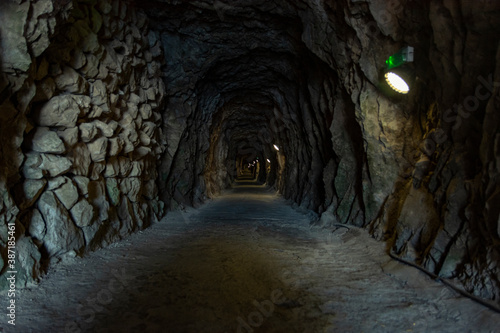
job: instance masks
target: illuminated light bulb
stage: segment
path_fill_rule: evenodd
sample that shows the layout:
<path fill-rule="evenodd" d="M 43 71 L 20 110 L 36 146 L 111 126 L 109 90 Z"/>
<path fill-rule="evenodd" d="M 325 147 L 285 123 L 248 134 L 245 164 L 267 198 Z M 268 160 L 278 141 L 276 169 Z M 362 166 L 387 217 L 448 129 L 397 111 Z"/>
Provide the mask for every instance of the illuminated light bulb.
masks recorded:
<path fill-rule="evenodd" d="M 409 86 L 403 78 L 393 72 L 388 72 L 385 74 L 385 78 L 387 82 L 391 88 L 399 93 L 403 94 L 407 94 L 410 90 Z"/>
<path fill-rule="evenodd" d="M 273 146 L 275 150 L 279 151 L 280 150 L 278 146 L 275 144 Z"/>

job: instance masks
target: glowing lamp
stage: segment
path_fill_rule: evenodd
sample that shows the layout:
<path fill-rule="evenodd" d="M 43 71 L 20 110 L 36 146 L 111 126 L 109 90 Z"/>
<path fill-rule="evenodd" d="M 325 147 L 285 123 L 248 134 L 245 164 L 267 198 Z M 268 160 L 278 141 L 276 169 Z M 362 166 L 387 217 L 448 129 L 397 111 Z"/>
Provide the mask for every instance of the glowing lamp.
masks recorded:
<path fill-rule="evenodd" d="M 408 84 L 405 80 L 404 78 L 393 72 L 388 72 L 384 74 L 386 81 L 392 89 L 399 93 L 403 94 L 407 94 L 408 93 L 410 89 Z"/>
<path fill-rule="evenodd" d="M 273 146 L 276 151 L 279 151 L 280 150 L 278 146 L 275 144 Z"/>
<path fill-rule="evenodd" d="M 414 48 L 410 46 L 406 46 L 396 53 L 390 56 L 386 61 L 386 68 L 384 71 L 384 77 L 387 84 L 395 91 L 401 94 L 408 94 L 415 75 L 414 76 L 413 68 L 407 63 L 413 62 L 414 58 Z"/>

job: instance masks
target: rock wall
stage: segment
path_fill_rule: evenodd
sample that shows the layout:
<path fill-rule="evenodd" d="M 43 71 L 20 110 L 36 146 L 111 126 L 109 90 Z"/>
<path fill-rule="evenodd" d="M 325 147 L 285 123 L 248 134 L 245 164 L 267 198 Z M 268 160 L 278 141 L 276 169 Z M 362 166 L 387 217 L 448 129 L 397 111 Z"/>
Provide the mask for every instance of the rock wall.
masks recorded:
<path fill-rule="evenodd" d="M 261 178 L 293 202 L 318 212 L 318 223 L 327 228 L 339 222 L 366 227 L 376 238 L 387 242 L 388 250 L 437 274 L 460 281 L 466 289 L 482 297 L 499 301 L 499 153 L 499 30 L 500 4 L 484 0 L 479 7 L 467 1 L 374 0 L 370 1 L 272 1 L 252 0 L 183 2 L 175 0 L 107 1 L 13 1 L 0 3 L 2 75 L 0 86 L 1 192 L 0 220 L 3 266 L 8 222 L 17 222 L 20 261 L 26 282 L 37 275 L 41 265 L 53 258 L 102 246 L 146 225 L 161 214 L 163 202 L 168 209 L 200 204 L 231 184 L 243 159 L 260 159 Z M 408 96 L 396 96 L 384 88 L 381 77 L 386 58 L 407 44 L 415 47 L 415 82 Z"/>
<path fill-rule="evenodd" d="M 322 218 L 323 223 L 350 222 L 369 227 L 374 236 L 387 242 L 388 250 L 427 269 L 441 277 L 458 279 L 467 290 L 479 296 L 500 301 L 499 262 L 499 214 L 496 208 L 499 188 L 497 166 L 498 152 L 495 141 L 498 134 L 498 75 L 499 45 L 497 40 L 500 5 L 492 2 L 476 7 L 468 2 L 434 1 L 423 3 L 412 1 L 324 3 L 307 13 L 309 18 L 304 20 L 303 41 L 338 73 L 341 93 L 334 97 L 341 122 L 345 120 L 346 112 L 354 112 L 362 140 L 364 153 L 360 159 L 348 142 L 360 142 L 355 136 L 356 126 L 351 126 L 351 141 L 336 122 L 335 115 L 331 130 L 335 154 L 341 158 L 332 187 L 347 195 L 337 197 Z M 383 90 L 379 74 L 385 59 L 405 45 L 415 46 L 415 83 L 408 97 L 392 96 Z M 365 219 L 344 218 L 361 213 Z M 345 199 L 350 204 L 349 213 L 344 205 Z M 329 179 L 324 184 L 329 187 Z"/>
<path fill-rule="evenodd" d="M 439 276 L 456 279 L 462 283 L 466 290 L 479 296 L 500 302 L 499 257 L 500 223 L 498 207 L 498 153 L 496 139 L 498 135 L 498 85 L 499 44 L 497 40 L 500 4 L 485 1 L 481 7 L 465 1 L 442 1 L 421 2 L 411 1 L 331 2 L 323 1 L 301 15 L 304 27 L 302 38 L 307 46 L 337 72 L 338 90 L 333 98 L 335 105 L 333 120 L 330 132 L 337 161 L 323 171 L 327 193 L 333 193 L 333 201 L 322 216 L 322 222 L 326 225 L 339 221 L 367 226 L 376 238 L 387 242 L 388 251 L 420 265 Z M 392 95 L 383 89 L 380 73 L 386 58 L 407 44 L 415 48 L 415 82 L 409 95 L 404 97 Z M 363 153 L 358 155 L 361 142 Z M 328 176 L 333 168 L 335 176 Z M 351 122 L 353 112 L 356 123 Z"/>
<path fill-rule="evenodd" d="M 169 208 L 198 204 L 215 195 L 228 186 L 235 177 L 237 156 L 252 156 L 260 159 L 261 169 L 266 169 L 266 160 L 270 159 L 270 174 L 261 173 L 261 177 L 289 197 L 314 210 L 322 206 L 324 199 L 321 174 L 316 169 L 325 167 L 331 155 L 327 121 L 332 113 L 320 95 L 324 92 L 330 96 L 332 70 L 326 66 L 300 42 L 300 23 L 292 12 L 285 14 L 298 25 L 291 25 L 281 17 L 263 12 L 244 12 L 246 24 L 237 26 L 238 19 L 232 16 L 231 11 L 245 10 L 245 6 L 223 6 L 219 8 L 217 4 L 172 4 L 168 1 L 157 5 L 150 3 L 153 9 L 148 12 L 156 29 L 160 31 L 166 59 L 165 78 L 168 98 L 163 131 L 167 148 L 160 170 L 160 193 Z M 273 149 L 274 143 L 281 148 L 279 154 Z M 297 154 L 297 147 L 303 151 Z"/>
<path fill-rule="evenodd" d="M 157 179 L 157 158 L 164 149 L 159 143 L 161 116 L 165 89 L 161 77 L 162 50 L 154 33 L 149 30 L 147 17 L 124 0 L 95 1 L 41 1 L 15 0 L 0 3 L 1 63 L 3 71 L 1 85 L 0 114 L 1 168 L 0 181 L 0 243 L 2 250 L 0 265 L 6 271 L 8 224 L 16 225 L 17 282 L 20 287 L 35 280 L 49 264 L 67 255 L 75 255 L 104 246 L 148 225 L 162 216 L 163 204 L 158 200 Z"/>
<path fill-rule="evenodd" d="M 470 291 L 486 298 L 499 300 L 498 266 L 499 262 L 498 161 L 498 88 L 497 83 L 499 5 L 491 0 L 478 7 L 464 1 L 439 1 L 421 2 L 408 0 L 340 1 L 201 1 L 190 3 L 147 1 L 147 11 L 155 28 L 160 31 L 167 66 L 165 74 L 168 99 L 164 130 L 167 152 L 162 159 L 160 192 L 168 207 L 195 205 L 216 194 L 231 182 L 237 155 L 252 154 L 271 161 L 267 180 L 287 198 L 300 205 L 315 210 L 321 217 L 318 223 L 327 227 L 339 222 L 368 227 L 375 237 L 387 242 L 388 250 L 442 276 L 457 279 Z M 415 82 L 408 96 L 396 96 L 385 89 L 380 76 L 387 58 L 406 44 L 415 47 Z M 281 147 L 278 153 L 273 148 L 273 143 Z"/>

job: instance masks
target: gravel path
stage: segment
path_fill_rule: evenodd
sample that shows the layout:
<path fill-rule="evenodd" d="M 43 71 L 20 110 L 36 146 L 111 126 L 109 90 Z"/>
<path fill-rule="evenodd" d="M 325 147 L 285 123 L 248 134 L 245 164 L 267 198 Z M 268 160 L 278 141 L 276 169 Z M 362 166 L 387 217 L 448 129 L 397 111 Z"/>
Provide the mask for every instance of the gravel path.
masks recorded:
<path fill-rule="evenodd" d="M 239 186 L 196 210 L 170 213 L 159 223 L 114 245 L 81 258 L 68 259 L 50 271 L 38 287 L 19 291 L 15 330 L 3 319 L 0 325 L 4 332 L 296 332 L 500 332 L 500 315 L 454 293 L 414 269 L 391 260 L 384 252 L 384 244 L 374 241 L 364 230 L 340 228 L 331 233 L 310 228 L 309 217 L 293 209 L 281 198 L 262 186 Z"/>

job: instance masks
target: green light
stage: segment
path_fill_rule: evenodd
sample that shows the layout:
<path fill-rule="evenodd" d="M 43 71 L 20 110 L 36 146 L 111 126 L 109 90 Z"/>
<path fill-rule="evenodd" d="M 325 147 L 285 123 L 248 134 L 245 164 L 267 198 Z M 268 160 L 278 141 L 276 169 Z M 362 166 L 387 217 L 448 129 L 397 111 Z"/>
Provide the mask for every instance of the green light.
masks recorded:
<path fill-rule="evenodd" d="M 391 69 L 400 66 L 405 62 L 404 59 L 402 52 L 399 52 L 389 57 L 386 61 L 386 65 L 388 69 Z"/>
<path fill-rule="evenodd" d="M 412 46 L 408 46 L 403 48 L 396 53 L 392 55 L 385 61 L 387 69 L 391 69 L 402 65 L 405 63 L 414 61 L 413 60 L 413 54 L 414 50 Z"/>

